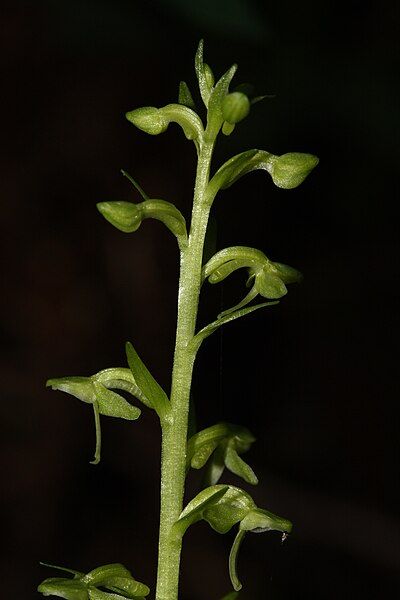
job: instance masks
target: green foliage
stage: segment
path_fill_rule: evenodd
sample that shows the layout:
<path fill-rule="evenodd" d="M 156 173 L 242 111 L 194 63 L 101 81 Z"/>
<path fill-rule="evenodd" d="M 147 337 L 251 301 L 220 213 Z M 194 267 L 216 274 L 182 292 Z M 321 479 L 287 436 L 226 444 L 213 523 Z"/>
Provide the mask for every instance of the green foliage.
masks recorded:
<path fill-rule="evenodd" d="M 162 430 L 161 501 L 158 574 L 155 600 L 177 600 L 179 591 L 179 573 L 182 539 L 189 526 L 203 519 L 218 533 L 225 534 L 237 525 L 237 533 L 229 556 L 229 573 L 234 590 L 222 600 L 235 600 L 241 587 L 237 572 L 238 551 L 247 532 L 279 531 L 286 537 L 293 529 L 290 521 L 258 507 L 247 492 L 237 487 L 218 483 L 225 469 L 240 477 L 253 486 L 259 481 L 253 470 L 242 457 L 256 439 L 244 426 L 220 423 L 188 436 L 189 409 L 193 368 L 198 349 L 205 339 L 223 325 L 264 307 L 276 305 L 288 292 L 287 285 L 302 281 L 301 273 L 290 266 L 270 260 L 263 251 L 251 247 L 235 246 L 219 250 L 203 265 L 205 238 L 211 207 L 217 195 L 252 170 L 266 170 L 277 187 L 290 190 L 301 184 L 319 162 L 312 154 L 292 152 L 278 156 L 261 149 L 247 150 L 229 159 L 210 176 L 212 155 L 218 134 L 232 135 L 237 124 L 250 116 L 251 106 L 266 96 L 255 96 L 251 86 L 245 84 L 229 90 L 237 68 L 234 64 L 216 82 L 211 67 L 204 61 L 202 40 L 195 55 L 195 69 L 201 99 L 207 111 L 205 123 L 196 111 L 196 102 L 186 82 L 180 81 L 178 102 L 160 107 L 141 107 L 126 113 L 127 119 L 138 129 L 153 136 L 166 131 L 170 123 L 178 123 L 186 137 L 194 142 L 198 157 L 191 223 L 188 229 L 184 218 L 175 205 L 164 200 L 149 198 L 134 179 L 122 170 L 143 199 L 140 203 L 111 200 L 97 203 L 98 210 L 111 225 L 125 233 L 136 232 L 145 218 L 160 220 L 177 237 L 180 253 L 180 272 L 177 329 L 170 395 L 161 388 L 130 343 L 126 345 L 128 367 L 105 369 L 90 377 L 68 377 L 48 380 L 47 386 L 67 393 L 93 406 L 96 429 L 95 464 L 100 460 L 101 433 L 100 415 L 136 420 L 141 410 L 130 404 L 117 390 L 131 395 L 158 414 Z M 150 588 L 134 579 L 128 570 L 119 563 L 97 568 L 86 574 L 69 569 L 60 568 L 73 576 L 46 579 L 38 588 L 41 593 L 71 600 L 93 600 L 144 599 Z M 248 293 L 237 305 L 222 312 L 214 321 L 197 331 L 197 317 L 201 285 L 207 279 L 210 284 L 219 284 L 238 269 L 246 269 Z M 204 488 L 182 510 L 185 478 L 191 469 L 204 469 Z M 250 304 L 258 295 L 268 301 Z M 190 415 L 195 414 L 191 404 Z"/>

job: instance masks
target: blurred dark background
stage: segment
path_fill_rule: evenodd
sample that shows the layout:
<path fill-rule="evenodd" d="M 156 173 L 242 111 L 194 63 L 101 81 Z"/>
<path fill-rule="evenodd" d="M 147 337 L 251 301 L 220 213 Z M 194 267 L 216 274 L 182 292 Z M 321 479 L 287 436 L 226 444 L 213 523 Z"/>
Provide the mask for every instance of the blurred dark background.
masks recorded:
<path fill-rule="evenodd" d="M 292 191 L 277 190 L 263 171 L 247 176 L 217 198 L 215 208 L 218 248 L 239 244 L 259 247 L 271 258 L 300 268 L 306 277 L 302 286 L 293 286 L 282 303 L 227 326 L 203 344 L 193 380 L 200 428 L 222 419 L 248 426 L 259 439 L 247 457 L 262 481 L 252 493 L 259 505 L 294 520 L 294 534 L 282 547 L 279 535 L 247 536 L 238 565 L 244 584 L 243 599 L 291 599 L 382 598 L 395 592 L 399 564 L 398 495 L 397 345 L 398 335 L 397 179 L 398 105 L 396 79 L 398 3 L 226 0 L 193 2 L 166 0 L 139 2 L 134 0 L 50 1 L 4 3 L 1 12 L 2 113 L 1 194 L 2 295 L 1 326 L 2 518 L 1 590 L 5 598 L 37 598 L 36 585 L 51 572 L 37 564 L 43 560 L 83 570 L 119 560 L 154 589 L 159 493 L 159 432 L 154 416 L 144 409 L 139 421 L 132 423 L 103 418 L 103 460 L 97 468 L 89 464 L 95 446 L 91 407 L 43 386 L 47 377 L 94 373 L 105 367 L 125 365 L 124 342 L 129 338 L 162 384 L 169 388 L 176 313 L 178 254 L 174 238 L 157 222 L 146 221 L 136 234 L 122 235 L 101 219 L 94 206 L 99 200 L 140 200 L 119 169 L 130 171 L 150 196 L 173 201 L 189 218 L 196 151 L 175 125 L 160 137 L 145 136 L 124 120 L 124 112 L 143 105 L 160 106 L 175 101 L 180 78 L 195 89 L 193 57 L 200 36 L 206 39 L 206 60 L 219 75 L 233 62 L 240 62 L 236 83 L 251 82 L 274 97 L 254 106 L 249 117 L 216 150 L 214 168 L 233 154 L 248 148 L 264 148 L 278 154 L 290 151 L 313 152 L 321 158 L 320 166 L 300 188 Z M 204 524 L 192 528 L 184 540 L 182 600 L 215 600 L 230 590 L 226 561 L 233 535 L 220 536 Z M 199 321 L 203 325 L 240 298 L 244 288 L 242 274 L 223 286 L 204 286 Z"/>

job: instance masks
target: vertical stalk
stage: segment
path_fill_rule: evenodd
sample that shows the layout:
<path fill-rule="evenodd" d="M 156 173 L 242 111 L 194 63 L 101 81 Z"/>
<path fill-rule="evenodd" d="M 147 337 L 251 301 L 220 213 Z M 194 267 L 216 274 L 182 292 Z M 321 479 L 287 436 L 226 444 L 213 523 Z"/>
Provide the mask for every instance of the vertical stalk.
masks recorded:
<path fill-rule="evenodd" d="M 190 392 L 195 352 L 188 350 L 188 345 L 195 333 L 200 290 L 203 249 L 210 208 L 203 203 L 204 195 L 209 179 L 210 166 L 215 140 L 204 141 L 199 155 L 196 176 L 190 234 L 187 247 L 182 250 L 179 289 L 177 326 L 171 392 L 172 419 L 163 425 L 161 467 L 161 501 L 158 568 L 156 600 L 178 600 L 178 591 L 180 558 L 182 542 L 172 535 L 171 527 L 181 514 L 184 492 L 187 433 Z"/>

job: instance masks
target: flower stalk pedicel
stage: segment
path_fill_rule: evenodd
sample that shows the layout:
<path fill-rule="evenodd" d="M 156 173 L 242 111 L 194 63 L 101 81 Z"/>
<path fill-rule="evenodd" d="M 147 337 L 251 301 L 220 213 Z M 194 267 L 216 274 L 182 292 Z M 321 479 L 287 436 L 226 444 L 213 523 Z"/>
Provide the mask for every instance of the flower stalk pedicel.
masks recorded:
<path fill-rule="evenodd" d="M 96 450 L 94 464 L 100 461 L 101 415 L 137 420 L 142 412 L 114 390 L 126 392 L 156 413 L 160 422 L 162 441 L 161 482 L 161 501 L 156 600 L 177 600 L 179 592 L 179 572 L 183 537 L 188 527 L 204 519 L 218 533 L 227 533 L 235 524 L 238 528 L 229 559 L 229 573 L 234 590 L 223 600 L 234 600 L 241 588 L 236 566 L 238 551 L 246 532 L 280 531 L 285 536 L 293 529 L 290 521 L 257 507 L 250 495 L 240 488 L 218 483 L 225 469 L 242 478 L 246 484 L 257 485 L 258 477 L 242 457 L 255 440 L 250 431 L 241 425 L 218 423 L 188 437 L 189 410 L 193 368 L 198 350 L 203 341 L 221 326 L 261 308 L 276 305 L 287 292 L 287 285 L 301 281 L 301 275 L 296 269 L 270 259 L 261 251 L 250 247 L 236 246 L 220 250 L 203 265 L 203 251 L 210 211 L 219 192 L 228 188 L 244 175 L 256 169 L 266 170 L 276 186 L 286 189 L 296 188 L 318 163 L 318 159 L 311 154 L 291 153 L 278 156 L 264 150 L 248 150 L 231 158 L 210 177 L 211 159 L 219 132 L 229 136 L 250 113 L 252 104 L 263 97 L 250 99 L 244 92 L 246 85 L 230 92 L 229 87 L 236 71 L 234 64 L 216 83 L 212 70 L 203 60 L 203 45 L 201 41 L 194 61 L 201 99 L 208 112 L 205 124 L 197 113 L 195 101 L 186 82 L 180 81 L 178 103 L 161 107 L 142 107 L 126 113 L 127 119 L 139 129 L 151 135 L 158 135 L 166 131 L 171 122 L 180 125 L 186 137 L 194 143 L 197 154 L 197 165 L 191 221 L 188 228 L 183 216 L 173 204 L 161 199 L 150 199 L 134 180 L 124 172 L 141 195 L 142 203 L 111 201 L 98 203 L 98 210 L 110 224 L 126 234 L 136 232 L 145 218 L 160 219 L 176 238 L 180 252 L 180 270 L 177 323 L 171 389 L 169 396 L 155 380 L 131 343 L 126 343 L 127 367 L 105 369 L 90 377 L 69 377 L 48 380 L 48 385 L 93 405 L 96 429 Z M 96 568 L 86 575 L 78 571 L 57 567 L 73 576 L 45 579 L 38 589 L 44 596 L 56 596 L 70 600 L 116 600 L 145 598 L 150 592 L 147 586 L 137 581 L 123 565 L 114 564 Z M 206 280 L 213 285 L 220 282 L 238 269 L 247 269 L 249 291 L 238 304 L 221 312 L 213 322 L 199 330 L 196 326 L 200 292 Z M 200 469 L 204 467 L 203 490 L 183 508 L 186 477 L 191 468 Z M 252 303 L 260 295 L 266 302 Z"/>

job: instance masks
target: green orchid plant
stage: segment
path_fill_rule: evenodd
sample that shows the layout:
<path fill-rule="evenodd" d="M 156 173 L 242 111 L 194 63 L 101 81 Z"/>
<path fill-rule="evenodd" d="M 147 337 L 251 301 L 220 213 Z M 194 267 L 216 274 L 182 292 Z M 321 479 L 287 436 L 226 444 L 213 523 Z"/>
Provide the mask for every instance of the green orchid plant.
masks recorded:
<path fill-rule="evenodd" d="M 229 91 L 237 68 L 234 64 L 216 83 L 212 70 L 203 60 L 203 44 L 201 40 L 195 58 L 195 68 L 201 97 L 206 109 L 206 121 L 200 117 L 188 85 L 180 82 L 178 103 L 168 104 L 162 108 L 144 107 L 127 112 L 126 117 L 137 128 L 151 135 L 162 134 L 172 122 L 181 127 L 187 139 L 193 141 L 197 155 L 197 165 L 191 221 L 188 227 L 180 211 L 173 204 L 161 199 L 151 199 L 127 173 L 123 172 L 141 195 L 141 203 L 114 201 L 100 202 L 97 209 L 109 223 L 124 233 L 136 232 L 145 218 L 161 220 L 177 239 L 180 253 L 180 270 L 177 325 L 171 388 L 168 395 L 154 378 L 131 343 L 126 344 L 127 366 L 102 370 L 93 376 L 50 379 L 46 384 L 53 389 L 63 391 L 93 406 L 96 434 L 95 465 L 100 461 L 101 441 L 101 415 L 136 421 L 142 412 L 118 392 L 124 392 L 154 411 L 159 419 L 162 438 L 161 501 L 157 582 L 154 596 L 156 600 L 178 600 L 180 561 L 184 533 L 191 526 L 202 519 L 221 535 L 237 527 L 228 563 L 233 590 L 223 600 L 237 599 L 241 585 L 237 572 L 238 550 L 247 532 L 279 531 L 284 538 L 293 530 L 290 521 L 258 507 L 247 492 L 231 485 L 218 483 L 225 469 L 242 478 L 246 484 L 257 485 L 258 477 L 242 457 L 256 439 L 244 426 L 221 422 L 188 436 L 189 412 L 193 369 L 197 353 L 203 341 L 225 324 L 263 308 L 277 305 L 287 292 L 287 285 L 301 281 L 302 276 L 296 269 L 270 259 L 262 251 L 249 247 L 237 246 L 221 249 L 203 265 L 203 252 L 210 212 L 217 195 L 247 173 L 259 169 L 266 171 L 276 186 L 289 190 L 300 185 L 319 162 L 314 155 L 294 152 L 278 156 L 261 149 L 248 150 L 231 158 L 210 177 L 211 161 L 218 134 L 231 135 L 238 124 L 249 115 L 252 105 L 264 97 L 251 98 L 244 85 Z M 60 597 L 69 600 L 122 600 L 126 598 L 144 598 L 151 592 L 147 586 L 135 580 L 128 569 L 118 563 L 99 567 L 86 574 L 61 567 L 53 567 L 67 572 L 70 576 L 48 578 L 37 588 L 43 595 Z M 236 305 L 221 312 L 213 322 L 199 330 L 196 324 L 201 289 L 204 283 L 217 284 L 239 269 L 247 270 L 247 293 Z M 191 468 L 204 470 L 201 492 L 184 506 L 185 480 Z"/>

